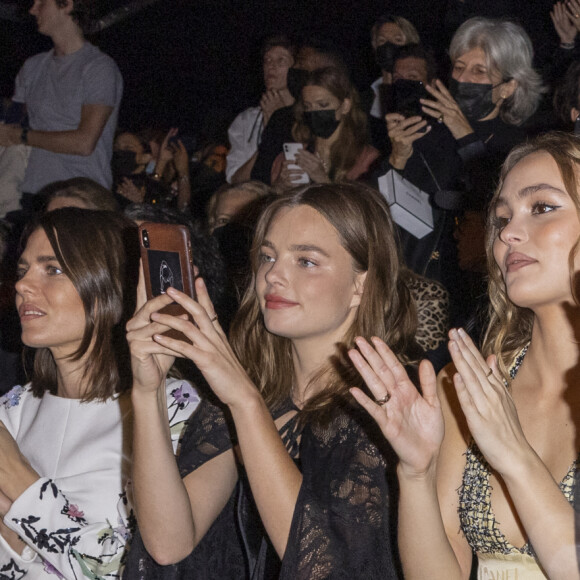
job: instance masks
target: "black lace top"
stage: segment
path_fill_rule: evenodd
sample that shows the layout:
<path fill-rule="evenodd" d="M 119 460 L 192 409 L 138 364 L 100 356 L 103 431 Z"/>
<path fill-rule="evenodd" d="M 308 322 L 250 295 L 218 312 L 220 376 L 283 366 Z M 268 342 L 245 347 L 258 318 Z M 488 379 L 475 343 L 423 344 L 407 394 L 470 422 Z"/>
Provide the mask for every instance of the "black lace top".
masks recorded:
<path fill-rule="evenodd" d="M 207 580 L 252 579 L 310 580 L 325 579 L 392 579 L 401 577 L 396 551 L 396 494 L 395 455 L 374 423 L 361 409 L 348 407 L 336 413 L 334 419 L 325 427 L 301 423 L 297 409 L 289 402 L 272 414 L 275 418 L 290 416 L 279 432 L 289 453 L 301 471 L 303 479 L 292 522 L 285 555 L 281 563 L 270 545 L 251 496 L 251 491 L 242 468 L 238 485 L 228 503 L 201 542 L 187 558 L 174 566 L 159 566 L 148 555 L 138 534 L 131 547 L 124 577 L 142 580 L 153 578 L 186 578 Z M 178 459 L 179 468 L 183 477 L 236 443 L 233 422 L 221 408 L 204 400 L 198 407 L 184 436 Z"/>

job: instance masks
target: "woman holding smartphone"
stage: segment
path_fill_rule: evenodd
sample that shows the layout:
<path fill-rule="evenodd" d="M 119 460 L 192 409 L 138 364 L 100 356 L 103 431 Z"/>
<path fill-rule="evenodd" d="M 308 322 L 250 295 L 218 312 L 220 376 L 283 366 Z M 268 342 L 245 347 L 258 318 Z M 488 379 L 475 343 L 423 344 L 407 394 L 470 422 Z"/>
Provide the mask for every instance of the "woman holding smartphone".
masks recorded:
<path fill-rule="evenodd" d="M 394 545 L 388 539 L 394 526 L 391 449 L 354 405 L 347 388 L 354 383 L 363 384 L 343 354 L 358 334 L 382 336 L 404 360 L 417 353 L 414 341 L 416 315 L 407 286 L 406 271 L 401 268 L 388 207 L 378 192 L 353 184 L 308 186 L 275 199 L 265 210 L 258 223 L 252 251 L 253 278 L 231 329 L 231 347 L 220 327 L 202 280 L 196 282 L 199 303 L 174 290 L 143 305 L 127 328 L 133 358 L 135 426 L 134 486 L 139 530 L 127 568 L 128 578 L 278 578 L 299 579 L 363 577 L 369 579 L 398 578 Z M 177 463 L 170 450 L 168 432 L 159 399 L 166 372 L 176 355 L 191 358 L 203 373 L 217 399 L 203 402 L 190 420 Z M 160 309 L 171 299 L 184 306 L 195 322 L 160 314 Z M 169 327 L 183 332 L 192 343 L 173 340 L 162 335 Z"/>
<path fill-rule="evenodd" d="M 487 239 L 491 317 L 482 356 L 461 328 L 450 332 L 449 350 L 454 364 L 441 372 L 437 381 L 427 362 L 420 369 L 423 397 L 417 392 L 391 350 L 378 338 L 372 339 L 372 345 L 360 337 L 350 355 L 376 399 L 389 402 L 379 405 L 355 388 L 352 393 L 374 418 L 400 457 L 398 471 L 401 493 L 399 512 L 399 545 L 406 578 L 469 578 L 473 550 L 478 557 L 478 578 L 579 578 L 574 539 L 574 485 L 579 456 L 578 430 L 580 425 L 579 317 L 578 288 L 580 224 L 579 189 L 580 147 L 575 136 L 553 132 L 512 150 L 502 169 L 500 184 L 490 206 Z"/>
<path fill-rule="evenodd" d="M 305 173 L 310 181 L 316 183 L 327 183 L 357 179 L 367 172 L 379 155 L 378 151 L 368 144 L 369 138 L 366 115 L 360 108 L 359 97 L 345 70 L 337 67 L 328 67 L 311 71 L 302 90 L 302 97 L 297 107 L 297 119 L 292 130 L 293 139 L 297 142 L 303 144 L 303 148 L 298 151 L 293 161 L 285 160 L 283 153 L 278 156 L 272 166 L 271 182 L 277 190 L 284 191 L 296 185 Z"/>
<path fill-rule="evenodd" d="M 117 213 L 65 208 L 46 213 L 31 229 L 17 265 L 16 304 L 21 321 L 23 342 L 35 355 L 30 384 L 15 387 L 0 400 L 0 515 L 0 575 L 7 578 L 117 578 L 121 572 L 133 522 L 130 493 L 126 492 L 130 474 L 131 410 L 129 394 L 131 379 L 124 325 L 135 305 L 138 264 L 138 247 L 136 227 Z M 176 446 L 180 427 L 198 400 L 190 383 L 168 379 L 165 418 L 174 431 L 169 444 Z"/>

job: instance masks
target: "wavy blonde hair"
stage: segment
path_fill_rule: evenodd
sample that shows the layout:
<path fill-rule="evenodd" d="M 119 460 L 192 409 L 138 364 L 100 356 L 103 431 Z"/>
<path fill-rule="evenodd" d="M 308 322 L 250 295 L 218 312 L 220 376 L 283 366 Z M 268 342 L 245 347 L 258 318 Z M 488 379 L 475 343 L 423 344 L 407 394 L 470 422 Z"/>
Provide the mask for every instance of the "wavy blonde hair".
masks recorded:
<path fill-rule="evenodd" d="M 557 163 L 566 191 L 575 205 L 580 220 L 580 200 L 578 186 L 578 179 L 580 168 L 580 140 L 571 134 L 560 132 L 551 132 L 514 148 L 507 157 L 502 168 L 499 184 L 490 204 L 486 240 L 486 244 L 489 278 L 488 288 L 490 301 L 490 320 L 484 340 L 483 350 L 485 355 L 496 354 L 499 368 L 505 379 L 509 380 L 509 367 L 522 348 L 530 341 L 535 314 L 529 309 L 517 306 L 509 299 L 500 268 L 493 257 L 493 246 L 500 233 L 500 228 L 495 219 L 496 206 L 506 178 L 510 171 L 522 160 L 530 154 L 541 152 L 548 153 Z M 570 283 L 575 304 L 580 304 L 576 290 L 574 261 L 580 245 L 580 238 L 571 249 L 568 261 Z"/>
<path fill-rule="evenodd" d="M 295 190 L 277 198 L 265 209 L 258 223 L 251 252 L 251 259 L 253 276 L 231 328 L 231 342 L 234 350 L 270 408 L 275 408 L 291 396 L 294 379 L 294 373 L 290 339 L 270 333 L 265 327 L 255 287 L 255 283 L 262 245 L 272 223 L 281 210 L 306 205 L 318 211 L 337 231 L 342 245 L 352 257 L 354 270 L 358 272 L 367 272 L 360 304 L 353 323 L 329 360 L 321 362 L 320 371 L 311 383 L 324 379 L 326 387 L 306 403 L 303 413 L 313 413 L 321 420 L 340 404 L 350 404 L 351 398 L 347 390 L 354 385 L 365 389 L 363 381 L 346 356 L 347 349 L 354 347 L 354 337 L 359 336 L 377 336 L 385 340 L 397 355 L 406 361 L 420 355 L 414 338 L 417 325 L 417 314 L 408 286 L 408 271 L 402 267 L 394 229 L 387 204 L 377 191 L 358 183 L 311 185 Z"/>

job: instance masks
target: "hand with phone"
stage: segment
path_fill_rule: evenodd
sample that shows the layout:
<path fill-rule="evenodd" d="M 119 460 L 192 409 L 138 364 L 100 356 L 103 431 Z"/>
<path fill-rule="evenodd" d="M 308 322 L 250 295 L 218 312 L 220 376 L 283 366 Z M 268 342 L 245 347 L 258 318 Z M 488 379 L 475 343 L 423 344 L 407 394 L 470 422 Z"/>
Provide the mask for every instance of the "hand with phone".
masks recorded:
<path fill-rule="evenodd" d="M 280 161 L 280 155 L 275 162 L 272 171 L 272 183 L 277 190 L 284 191 L 301 184 L 309 183 L 309 179 L 308 175 L 297 163 L 297 153 L 304 148 L 302 143 L 284 143 L 283 148 L 284 160 Z"/>
<path fill-rule="evenodd" d="M 413 153 L 413 143 L 424 136 L 431 131 L 431 126 L 427 124 L 426 120 L 419 116 L 414 116 L 407 118 L 400 113 L 390 113 L 385 116 L 389 138 L 391 142 L 392 149 L 389 161 L 392 167 L 399 170 L 403 170 Z"/>
<path fill-rule="evenodd" d="M 164 314 L 160 308 L 161 303 L 155 304 L 161 297 L 148 302 L 151 321 L 149 328 L 141 331 L 151 336 L 152 342 L 148 350 L 157 356 L 171 354 L 192 360 L 203 374 L 209 385 L 220 400 L 227 405 L 244 405 L 252 395 L 257 395 L 257 390 L 235 355 L 219 322 L 204 282 L 200 277 L 195 282 L 197 301 L 172 287 L 167 289 L 167 299 L 173 300 L 187 313 L 187 317 Z M 175 335 L 185 336 L 186 340 L 178 340 L 160 332 L 151 332 L 154 326 L 159 330 L 170 327 Z"/>

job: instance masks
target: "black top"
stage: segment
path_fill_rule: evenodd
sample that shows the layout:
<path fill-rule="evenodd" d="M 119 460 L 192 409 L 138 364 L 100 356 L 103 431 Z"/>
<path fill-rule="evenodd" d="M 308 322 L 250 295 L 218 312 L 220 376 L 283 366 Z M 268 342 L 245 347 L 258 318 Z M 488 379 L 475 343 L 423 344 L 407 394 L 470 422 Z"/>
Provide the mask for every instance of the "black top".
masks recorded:
<path fill-rule="evenodd" d="M 253 501 L 249 485 L 241 467 L 240 481 L 228 503 L 195 550 L 179 564 L 161 567 L 148 555 L 138 534 L 133 541 L 124 577 L 133 579 L 170 578 L 221 579 L 263 579 L 300 580 L 364 578 L 368 580 L 401 578 L 395 547 L 396 513 L 396 496 L 395 455 L 371 418 L 362 409 L 347 407 L 339 411 L 326 427 L 302 423 L 298 409 L 289 402 L 273 414 L 274 419 L 284 416 L 290 417 L 280 430 L 281 438 L 304 476 L 294 513 L 285 555 L 281 563 L 269 543 Z M 235 444 L 233 425 L 228 412 L 204 400 L 192 416 L 177 460 L 183 477 Z"/>
<path fill-rule="evenodd" d="M 276 158 L 283 150 L 283 144 L 286 142 L 293 142 L 292 129 L 294 122 L 294 106 L 288 106 L 277 110 L 272 114 L 266 127 L 264 128 L 258 148 L 258 154 L 254 165 L 251 172 L 251 179 L 261 181 L 269 185 L 271 184 L 271 172 L 273 163 Z"/>

